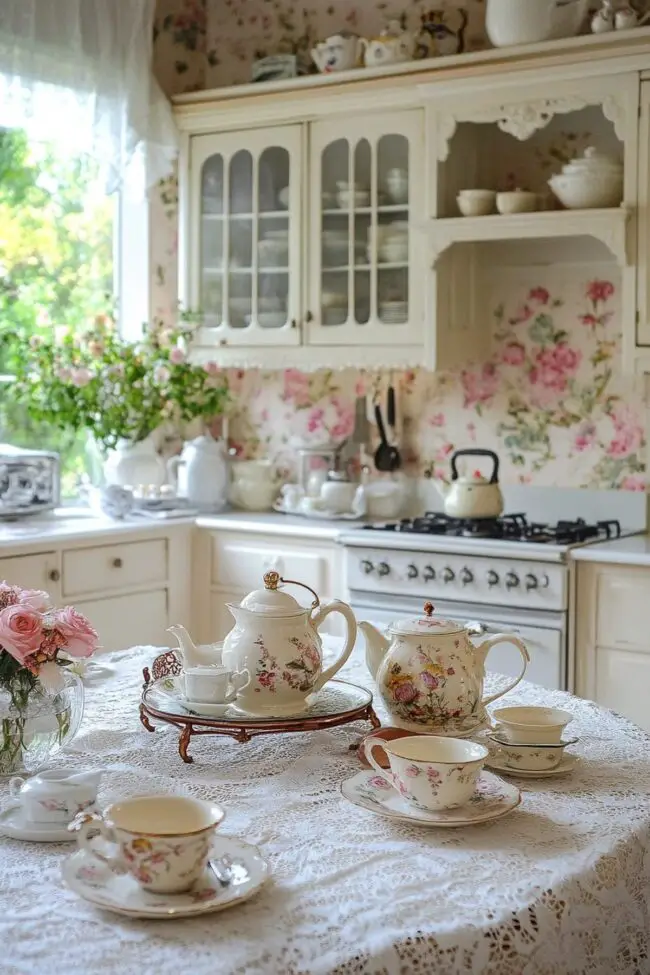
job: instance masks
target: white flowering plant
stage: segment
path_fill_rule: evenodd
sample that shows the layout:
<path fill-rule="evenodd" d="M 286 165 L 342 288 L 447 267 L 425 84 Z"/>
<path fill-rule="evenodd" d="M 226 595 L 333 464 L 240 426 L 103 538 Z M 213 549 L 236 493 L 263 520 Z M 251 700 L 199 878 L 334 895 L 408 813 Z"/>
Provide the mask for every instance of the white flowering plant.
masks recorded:
<path fill-rule="evenodd" d="M 15 392 L 34 420 L 46 422 L 59 429 L 76 431 L 87 429 L 102 448 L 111 449 L 121 440 L 135 443 L 142 440 L 166 421 L 186 423 L 198 417 L 208 420 L 223 414 L 228 402 L 228 379 L 215 362 L 195 364 L 188 359 L 195 329 L 190 320 L 173 327 L 158 322 L 145 327 L 141 341 L 133 343 L 123 340 L 110 316 L 100 315 L 81 333 L 59 328 L 47 336 L 17 337 Z"/>

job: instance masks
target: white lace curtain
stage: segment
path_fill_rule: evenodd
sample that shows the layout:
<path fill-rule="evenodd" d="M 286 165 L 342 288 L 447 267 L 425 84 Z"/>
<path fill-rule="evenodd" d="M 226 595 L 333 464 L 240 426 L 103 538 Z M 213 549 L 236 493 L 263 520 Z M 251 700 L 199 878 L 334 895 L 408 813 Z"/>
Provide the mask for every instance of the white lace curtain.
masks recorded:
<path fill-rule="evenodd" d="M 151 73 L 155 0 L 0 0 L 0 126 L 24 128 L 36 137 L 53 141 L 69 151 L 91 151 L 105 174 L 107 190 L 111 192 L 124 184 L 139 194 L 170 172 L 177 150 L 177 134 L 169 103 Z"/>

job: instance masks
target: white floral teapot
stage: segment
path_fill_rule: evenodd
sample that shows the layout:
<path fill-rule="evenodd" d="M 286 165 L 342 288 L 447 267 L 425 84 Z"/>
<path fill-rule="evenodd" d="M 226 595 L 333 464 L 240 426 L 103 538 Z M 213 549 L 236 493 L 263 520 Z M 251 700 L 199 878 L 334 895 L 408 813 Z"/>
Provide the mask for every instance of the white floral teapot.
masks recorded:
<path fill-rule="evenodd" d="M 414 59 L 417 41 L 416 35 L 401 28 L 399 21 L 391 20 L 378 37 L 370 39 L 361 38 L 360 42 L 364 53 L 364 63 L 366 67 L 375 67 L 410 61 Z"/>
<path fill-rule="evenodd" d="M 412 731 L 463 737 L 478 729 L 486 721 L 485 706 L 511 690 L 523 677 L 530 658 L 523 642 L 514 634 L 498 633 L 474 647 L 462 623 L 433 617 L 433 605 L 429 602 L 424 605 L 425 616 L 393 623 L 388 627 L 389 640 L 367 622 L 358 623 L 366 642 L 366 662 L 395 725 Z M 489 650 L 499 643 L 512 643 L 522 655 L 523 666 L 517 678 L 497 693 L 484 698 L 485 659 Z"/>
<path fill-rule="evenodd" d="M 281 578 L 277 571 L 269 571 L 263 576 L 264 588 L 251 592 L 238 605 L 226 604 L 235 619 L 235 626 L 225 638 L 222 655 L 224 665 L 236 671 L 248 670 L 251 681 L 237 696 L 236 707 L 248 715 L 288 716 L 301 713 L 309 706 L 308 697 L 321 688 L 346 662 L 355 644 L 357 628 L 355 617 L 349 605 L 336 599 L 321 606 L 317 594 L 306 584 Z M 344 645 L 334 664 L 322 670 L 322 642 L 317 629 L 331 612 L 339 612 L 346 619 L 346 636 Z M 291 594 L 279 591 L 280 583 L 302 586 L 314 596 L 310 609 L 303 608 Z"/>

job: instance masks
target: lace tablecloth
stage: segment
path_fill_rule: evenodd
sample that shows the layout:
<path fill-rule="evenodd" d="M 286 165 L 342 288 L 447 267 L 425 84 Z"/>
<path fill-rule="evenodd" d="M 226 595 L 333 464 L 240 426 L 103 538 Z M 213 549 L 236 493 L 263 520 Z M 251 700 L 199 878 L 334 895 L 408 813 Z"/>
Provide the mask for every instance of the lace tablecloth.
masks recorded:
<path fill-rule="evenodd" d="M 243 745 L 222 737 L 192 739 L 193 766 L 184 765 L 177 752 L 178 731 L 164 725 L 150 735 L 138 719 L 142 667 L 156 656 L 153 647 L 105 658 L 115 673 L 89 683 L 84 724 L 65 758 L 66 764 L 106 768 L 100 799 L 104 803 L 135 793 L 174 792 L 217 800 L 228 810 L 223 830 L 259 845 L 272 864 L 273 879 L 252 901 L 224 913 L 174 921 L 132 920 L 95 910 L 62 885 L 59 863 L 71 846 L 24 843 L 0 837 L 0 971 L 5 975 L 43 975 L 47 972 L 93 975 L 183 975 L 412 975 L 587 975 L 649 974 L 648 948 L 650 889 L 650 739 L 626 721 L 577 698 L 521 684 L 507 701 L 559 705 L 573 711 L 582 760 L 571 776 L 519 782 L 524 801 L 511 815 L 496 823 L 456 830 L 428 830 L 385 819 L 349 804 L 339 793 L 339 782 L 361 767 L 347 747 L 369 728 L 360 724 L 310 734 L 264 737 Z M 340 675 L 361 684 L 371 681 L 360 659 L 349 663 Z M 8 789 L 1 783 L 0 802 L 6 804 Z"/>

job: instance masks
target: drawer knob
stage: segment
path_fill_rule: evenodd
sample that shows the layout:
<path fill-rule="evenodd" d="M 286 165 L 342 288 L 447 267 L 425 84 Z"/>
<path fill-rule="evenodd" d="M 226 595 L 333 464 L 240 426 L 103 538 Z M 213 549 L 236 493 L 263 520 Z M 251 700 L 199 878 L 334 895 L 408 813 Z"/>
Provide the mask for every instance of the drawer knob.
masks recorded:
<path fill-rule="evenodd" d="M 54 582 L 58 582 L 60 579 L 60 571 L 56 568 L 48 571 L 48 577 L 50 581 Z"/>
<path fill-rule="evenodd" d="M 119 557 L 117 557 L 112 560 L 112 566 L 117 569 L 121 568 L 123 565 L 123 560 Z"/>

